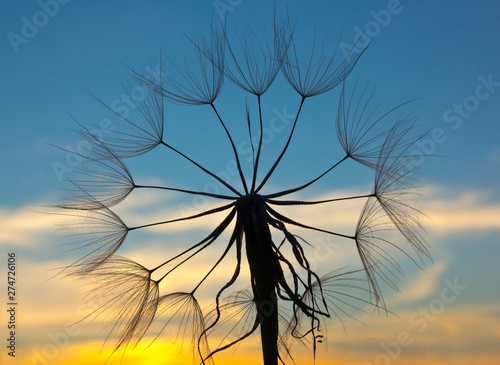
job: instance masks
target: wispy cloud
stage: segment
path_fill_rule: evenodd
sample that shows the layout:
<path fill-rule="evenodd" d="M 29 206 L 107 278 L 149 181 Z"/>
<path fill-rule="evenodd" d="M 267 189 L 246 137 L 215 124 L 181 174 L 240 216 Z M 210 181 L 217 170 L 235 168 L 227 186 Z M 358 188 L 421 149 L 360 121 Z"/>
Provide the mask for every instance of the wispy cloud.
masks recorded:
<path fill-rule="evenodd" d="M 426 189 L 423 211 L 429 216 L 430 221 L 425 223 L 432 233 L 441 235 L 462 233 L 468 231 L 479 231 L 496 230 L 500 229 L 500 202 L 490 202 L 490 194 L 486 191 L 464 190 L 459 190 L 437 186 L 431 186 Z"/>
<path fill-rule="evenodd" d="M 56 228 L 54 216 L 40 213 L 41 209 L 40 205 L 35 205 L 17 208 L 12 208 L 0 207 L 0 246 L 5 245 L 10 245 L 18 247 L 24 247 L 36 245 L 40 242 L 39 237 L 48 233 L 52 234 Z"/>
<path fill-rule="evenodd" d="M 328 333 L 328 349 L 325 343 L 319 346 L 316 356 L 316 365 L 335 365 L 374 364 L 380 363 L 416 365 L 424 363 L 429 365 L 446 364 L 464 365 L 469 364 L 494 364 L 500 359 L 500 351 L 497 345 L 500 340 L 498 329 L 498 305 L 479 305 L 471 306 L 450 306 L 427 323 L 427 327 L 420 332 L 421 327 L 413 325 L 408 319 L 414 312 L 410 311 L 398 313 L 399 317 L 391 316 L 366 316 L 363 320 L 364 324 L 354 324 L 348 328 L 346 334 L 338 328 L 332 328 Z M 44 359 L 55 365 L 75 365 L 105 362 L 111 354 L 111 346 L 102 347 L 102 341 L 93 339 L 79 339 L 70 335 L 62 336 L 59 332 L 57 336 L 44 337 L 42 341 L 28 351 L 22 353 L 21 363 L 27 365 L 39 362 Z M 120 354 L 115 354 L 105 363 L 110 364 L 139 364 L 158 365 L 166 363 L 192 364 L 191 352 L 185 350 L 181 352 L 180 343 L 175 344 L 166 338 L 159 338 L 149 348 L 152 338 L 144 338 L 137 348 L 127 350 L 127 355 L 123 359 Z M 220 354 L 216 359 L 218 365 L 241 364 L 252 364 L 262 361 L 257 342 L 250 340 L 243 342 L 235 353 L 228 352 Z M 311 364 L 310 352 L 303 346 L 293 346 L 292 353 L 297 364 Z M 406 342 L 400 343 L 401 334 L 405 335 Z M 50 354 L 51 358 L 44 357 L 45 353 Z"/>
<path fill-rule="evenodd" d="M 448 264 L 446 261 L 441 261 L 433 263 L 423 271 L 418 271 L 414 277 L 406 281 L 403 287 L 401 287 L 399 292 L 392 296 L 391 299 L 386 301 L 389 308 L 396 305 L 410 303 L 422 300 L 430 297 L 438 289 L 441 277 L 447 268 Z"/>
<path fill-rule="evenodd" d="M 422 221 L 423 225 L 434 234 L 453 234 L 466 231 L 500 229 L 500 203 L 490 202 L 488 198 L 488 192 L 465 189 L 461 190 L 439 186 L 427 186 L 424 191 L 420 204 L 422 210 L 429 218 Z M 319 227 L 343 230 L 349 233 L 357 222 L 364 199 L 311 206 L 285 207 L 277 207 L 278 210 L 298 221 L 312 224 Z M 148 191 L 141 191 L 131 200 L 124 205 L 123 213 L 128 219 L 143 222 L 156 222 L 178 218 L 178 210 L 186 205 L 175 201 L 172 194 L 166 195 L 161 198 L 154 192 Z M 191 221 L 155 228 L 159 231 L 177 231 L 208 228 L 212 228 L 220 221 L 217 215 Z M 339 190 L 307 198 L 311 200 L 319 200 L 366 194 L 366 191 L 356 190 Z M 221 205 L 212 203 L 202 206 L 205 210 L 214 208 Z M 296 199 L 304 199 L 298 195 Z M 165 210 L 165 202 L 169 208 Z M 148 206 L 147 213 L 143 210 Z"/>
<path fill-rule="evenodd" d="M 488 201 L 488 192 L 469 190 L 459 190 L 435 186 L 430 186 L 425 189 L 421 203 L 422 210 L 430 219 L 424 219 L 423 224 L 432 235 L 444 235 L 461 233 L 467 231 L 496 230 L 500 228 L 500 203 Z M 38 213 L 44 210 L 38 205 L 15 208 L 0 207 L 0 245 L 8 244 L 20 247 L 38 244 L 40 236 L 51 235 L 59 228 L 57 224 L 61 219 L 54 215 Z M 179 218 L 179 212 L 184 216 L 190 215 L 185 208 L 189 206 L 177 199 L 174 193 L 160 193 L 143 190 L 132 195 L 118 207 L 114 208 L 130 226 Z M 336 230 L 340 232 L 352 233 L 364 200 L 358 200 L 304 207 L 279 207 L 278 210 L 296 220 L 323 228 Z M 174 233 L 187 232 L 200 229 L 214 229 L 224 212 L 190 221 L 168 224 L 155 227 L 150 231 L 158 233 Z M 365 192 L 342 190 L 307 198 L 317 200 L 360 194 Z M 206 210 L 220 206 L 225 203 L 209 203 L 198 207 L 190 213 L 195 214 L 202 209 Z"/>

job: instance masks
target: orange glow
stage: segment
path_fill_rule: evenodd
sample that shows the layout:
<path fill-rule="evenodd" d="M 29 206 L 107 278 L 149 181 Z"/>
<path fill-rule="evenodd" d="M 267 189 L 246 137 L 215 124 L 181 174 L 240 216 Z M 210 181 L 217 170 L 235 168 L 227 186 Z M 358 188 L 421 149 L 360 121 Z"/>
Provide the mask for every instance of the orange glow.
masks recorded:
<path fill-rule="evenodd" d="M 360 325 L 346 319 L 347 335 L 338 324 L 328 330 L 328 351 L 323 348 L 318 349 L 315 365 L 437 365 L 500 364 L 500 302 L 493 303 L 491 299 L 476 297 L 480 283 L 468 282 L 460 276 L 459 282 L 470 286 L 450 301 L 450 292 L 444 293 L 443 278 L 453 281 L 454 276 L 447 272 L 453 261 L 450 257 L 439 258 L 423 272 L 419 272 L 401 285 L 401 292 L 385 298 L 389 309 L 395 308 L 397 316 L 362 315 L 355 317 L 367 325 Z M 162 364 L 193 365 L 192 353 L 186 349 L 180 354 L 179 347 L 166 341 L 157 341 L 147 349 L 147 339 L 134 350 L 128 350 L 123 357 L 121 351 L 108 359 L 111 353 L 108 345 L 102 350 L 102 337 L 106 335 L 106 317 L 100 317 L 98 321 L 78 322 L 91 310 L 80 297 L 85 288 L 73 280 L 49 280 L 55 273 L 54 268 L 62 266 L 60 261 L 32 261 L 25 256 L 22 260 L 22 276 L 19 282 L 19 292 L 23 294 L 20 321 L 19 341 L 15 359 L 8 357 L 5 348 L 0 352 L 0 365 L 158 365 Z M 430 228 L 444 234 L 455 229 L 455 222 L 467 222 L 469 231 L 498 227 L 498 219 L 499 205 L 482 206 L 478 196 L 463 193 L 455 202 L 439 199 L 430 204 L 429 215 L 434 219 Z M 37 241 L 36 236 L 53 224 L 46 216 L 34 218 L 23 210 L 9 212 L 0 209 L 0 217 L 7 218 L 0 226 L 0 231 L 7 235 L 10 241 L 20 246 Z M 215 356 L 215 365 L 236 365 L 263 364 L 257 336 L 241 344 L 235 352 L 229 350 Z M 174 281 L 168 289 L 177 290 L 199 276 L 202 265 L 192 265 L 182 272 L 182 280 Z M 291 348 L 296 365 L 314 365 L 311 349 L 297 345 Z M 381 344 L 393 344 L 401 333 L 409 333 L 411 344 L 398 348 L 387 346 L 393 353 L 384 352 Z M 142 264 L 155 259 L 137 250 L 131 252 Z M 203 307 L 213 299 L 213 292 L 199 297 Z M 420 313 L 421 307 L 430 311 L 431 317 L 426 321 Z M 21 230 L 27 220 L 34 223 L 31 230 Z M 209 256 L 204 256 L 208 264 L 213 259 Z M 221 272 L 227 268 L 221 265 Z M 57 347 L 57 342 L 65 342 Z M 218 281 L 224 278 L 215 276 Z"/>
<path fill-rule="evenodd" d="M 184 350 L 180 353 L 180 347 L 171 343 L 156 340 L 152 345 L 148 347 L 150 342 L 146 338 L 134 349 L 128 349 L 123 357 L 123 351 L 113 354 L 111 349 L 102 350 L 102 343 L 98 341 L 94 341 L 65 347 L 57 350 L 45 348 L 33 351 L 29 357 L 23 359 L 22 365 L 124 365 L 144 365 L 187 364 L 191 365 L 193 361 L 192 353 L 188 350 Z M 233 357 L 230 352 L 216 359 L 216 365 L 227 365 L 236 363 L 239 365 L 252 365 L 259 361 L 260 354 L 252 354 L 245 351 L 239 351 Z"/>
<path fill-rule="evenodd" d="M 100 348 L 100 343 L 89 343 L 84 345 L 67 347 L 54 361 L 49 360 L 44 361 L 39 357 L 31 357 L 24 360 L 21 365 L 39 365 L 43 364 L 58 365 L 166 365 L 174 364 L 179 365 L 192 365 L 193 361 L 190 353 L 179 353 L 179 349 L 173 345 L 163 344 L 154 345 L 143 353 L 143 348 L 127 351 L 126 356 L 122 358 L 121 354 L 116 354 L 108 360 L 109 352 L 105 352 L 98 355 Z M 315 365 L 380 365 L 384 364 L 409 365 L 442 365 L 446 364 L 463 365 L 471 364 L 480 365 L 492 364 L 495 360 L 495 354 L 446 354 L 438 355 L 434 353 L 422 354 L 409 353 L 393 358 L 381 356 L 377 358 L 375 353 L 368 358 L 364 358 L 354 353 L 348 354 L 329 351 L 316 359 Z M 238 351 L 233 355 L 230 351 L 224 355 L 216 357 L 215 365 L 253 365 L 262 363 L 260 353 L 242 353 Z M 314 364 L 311 355 L 294 356 L 295 364 Z"/>
<path fill-rule="evenodd" d="M 451 305 L 440 313 L 434 313 L 430 321 L 423 325 L 422 318 L 410 320 L 415 311 L 399 311 L 397 316 L 372 316 L 366 315 L 359 318 L 365 325 L 346 321 L 347 335 L 337 326 L 328 330 L 328 349 L 319 346 L 315 365 L 448 365 L 477 365 L 498 363 L 500 356 L 498 345 L 500 341 L 500 331 L 498 331 L 498 305 L 489 305 L 460 308 L 455 308 Z M 59 337 L 55 339 L 53 335 L 37 337 L 41 343 L 24 331 L 25 346 L 19 346 L 15 359 L 0 354 L 0 364 L 5 365 L 165 365 L 193 365 L 192 353 L 186 348 L 180 353 L 180 347 L 164 340 L 158 340 L 148 347 L 152 339 L 147 337 L 134 349 L 127 350 L 124 357 L 120 351 L 110 357 L 112 352 L 110 343 L 103 347 L 102 340 L 95 339 L 85 342 L 87 331 L 77 336 L 65 339 Z M 235 352 L 228 350 L 216 355 L 215 365 L 247 365 L 262 364 L 262 360 L 258 338 L 256 336 L 242 343 Z M 296 365 L 314 365 L 311 350 L 297 344 L 291 349 Z"/>
<path fill-rule="evenodd" d="M 34 365 L 167 365 L 171 364 L 180 365 L 193 365 L 192 353 L 186 350 L 180 353 L 178 346 L 165 341 L 157 341 L 147 348 L 149 342 L 146 338 L 136 349 L 128 349 L 124 357 L 121 352 L 111 355 L 111 349 L 102 350 L 102 342 L 94 341 L 67 346 L 57 350 L 41 349 L 31 352 L 31 356 L 22 359 L 18 359 L 11 364 Z M 369 344 L 371 348 L 366 349 L 366 340 L 361 345 L 359 351 L 352 347 L 347 349 L 331 346 L 328 351 L 322 349 L 318 352 L 315 364 L 320 365 L 418 365 L 422 364 L 431 365 L 440 365 L 449 364 L 460 365 L 473 364 L 478 365 L 495 363 L 493 359 L 499 358 L 494 349 L 490 349 L 490 353 L 462 353 L 454 352 L 455 347 L 447 351 L 445 346 L 444 351 L 414 351 L 411 346 L 402 349 L 401 353 L 390 355 L 381 351 L 377 344 Z M 226 351 L 215 358 L 215 365 L 249 365 L 262 364 L 259 346 L 256 340 L 250 340 L 250 344 L 242 344 L 236 352 Z M 295 364 L 302 365 L 314 364 L 311 351 L 299 346 L 294 353 Z M 443 342 L 431 335 L 428 339 L 422 339 L 416 342 L 425 342 L 430 347 L 443 347 Z M 337 341 L 341 336 L 332 336 Z"/>

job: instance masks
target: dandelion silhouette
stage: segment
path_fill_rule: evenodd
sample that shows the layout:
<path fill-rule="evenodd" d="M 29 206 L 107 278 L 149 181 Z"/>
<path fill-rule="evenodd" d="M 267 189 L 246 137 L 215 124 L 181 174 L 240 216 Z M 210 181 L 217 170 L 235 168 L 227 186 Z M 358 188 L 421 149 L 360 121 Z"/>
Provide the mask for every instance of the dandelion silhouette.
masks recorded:
<path fill-rule="evenodd" d="M 208 37 L 192 40 L 197 59 L 197 68 L 176 66 L 169 57 L 162 53 L 162 69 L 177 70 L 178 78 L 162 72 L 154 79 L 134 70 L 132 77 L 147 89 L 144 99 L 134 101 L 143 120 L 130 120 L 108 108 L 122 119 L 124 128 L 97 136 L 82 124 L 80 133 L 92 147 L 71 179 L 72 187 L 68 201 L 59 206 L 65 214 L 76 218 L 78 232 L 74 240 L 76 247 L 88 250 L 84 256 L 63 271 L 70 276 L 91 279 L 90 297 L 102 299 L 95 315 L 109 313 L 112 324 L 109 338 L 118 338 L 115 350 L 137 345 L 156 321 L 160 321 L 159 338 L 166 327 L 179 326 L 177 338 L 189 338 L 201 363 L 211 362 L 216 353 L 236 346 L 255 332 L 260 331 L 264 364 L 271 365 L 292 358 L 290 349 L 294 341 L 310 344 L 315 355 L 318 344 L 325 340 L 326 318 L 350 316 L 350 309 L 368 307 L 385 309 L 380 283 L 396 288 L 402 271 L 392 252 L 400 252 L 416 261 L 430 256 L 420 232 L 419 212 L 412 204 L 414 159 L 420 157 L 408 151 L 422 136 L 414 133 L 414 120 L 394 115 L 397 108 L 384 112 L 374 101 L 374 89 L 369 85 L 361 89 L 356 82 L 351 93 L 347 90 L 346 79 L 365 50 L 354 47 L 349 54 L 342 56 L 338 46 L 330 57 L 314 48 L 304 57 L 296 43 L 293 24 L 288 19 L 279 23 L 275 18 L 271 37 L 261 39 L 249 26 L 236 41 L 232 40 L 224 24 L 214 24 Z M 289 149 L 304 106 L 309 99 L 327 92 L 341 86 L 336 123 L 337 137 L 344 154 L 321 174 L 293 188 L 266 194 L 262 191 Z M 204 105 L 209 107 L 223 129 L 235 159 L 241 186 L 234 186 L 174 147 L 164 134 L 165 101 L 183 105 Z M 226 217 L 204 238 L 155 267 L 149 268 L 116 254 L 130 232 L 185 221 L 200 219 L 225 211 Z M 160 148 L 178 156 L 226 188 L 226 195 L 165 186 L 142 185 L 135 181 L 124 160 Z M 111 208 L 127 199 L 132 191 L 140 189 L 168 190 L 179 194 L 200 195 L 222 202 L 218 207 L 173 219 L 133 226 L 125 223 Z M 280 72 L 301 99 L 286 142 L 269 170 L 261 171 L 263 144 L 262 100 Z M 252 145 L 253 161 L 250 171 L 245 171 L 232 136 L 216 103 L 227 80 L 257 99 L 258 123 L 251 118 L 250 105 L 246 104 L 246 120 L 250 142 L 252 129 L 259 129 L 257 146 Z M 289 195 L 304 190 L 349 160 L 373 170 L 375 176 L 373 189 L 365 194 L 317 201 L 286 200 Z M 341 268 L 321 277 L 313 270 L 304 247 L 313 245 L 292 232 L 295 227 L 312 231 L 353 243 L 359 255 L 361 267 L 357 269 Z M 279 212 L 281 207 L 330 204 L 353 199 L 365 200 L 355 231 L 342 233 L 300 222 Z M 223 233 L 231 229 L 230 235 L 221 254 L 197 285 L 182 292 L 160 293 L 160 283 L 168 279 L 171 273 L 212 245 L 221 245 Z M 213 307 L 204 314 L 196 298 L 199 289 L 222 262 L 231 260 L 230 255 L 234 261 L 233 271 L 215 294 Z M 248 289 L 231 292 L 245 264 L 251 273 Z M 403 239 L 396 242 L 387 238 L 387 232 L 398 231 Z M 215 346 L 208 346 L 212 335 L 217 341 Z"/>

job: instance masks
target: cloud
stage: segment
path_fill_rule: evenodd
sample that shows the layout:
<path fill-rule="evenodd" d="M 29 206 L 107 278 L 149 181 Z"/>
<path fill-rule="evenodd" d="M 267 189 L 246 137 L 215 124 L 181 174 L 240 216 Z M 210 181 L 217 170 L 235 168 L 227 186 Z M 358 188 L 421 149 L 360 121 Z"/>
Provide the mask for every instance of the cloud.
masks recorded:
<path fill-rule="evenodd" d="M 398 304 L 405 304 L 415 302 L 429 297 L 436 291 L 440 284 L 440 280 L 448 265 L 448 263 L 444 261 L 434 263 L 423 271 L 418 271 L 414 277 L 406 281 L 404 286 L 400 288 L 400 292 L 396 293 L 391 299 L 386 301 L 389 308 Z"/>
<path fill-rule="evenodd" d="M 459 296 L 456 303 L 447 304 L 442 313 L 434 314 L 435 319 L 429 320 L 424 332 L 420 333 L 421 326 L 409 321 L 410 316 L 419 310 L 406 309 L 396 313 L 398 317 L 374 316 L 364 315 L 358 318 L 367 326 L 351 326 L 353 321 L 348 323 L 346 336 L 340 327 L 332 327 L 329 331 L 329 353 L 320 348 L 318 355 L 318 364 L 327 363 L 331 352 L 346 354 L 343 363 L 352 364 L 363 362 L 365 358 L 373 362 L 379 354 L 384 354 L 379 343 L 387 344 L 397 341 L 398 332 L 409 332 L 413 341 L 411 345 L 402 348 L 401 361 L 411 360 L 409 356 L 428 351 L 431 342 L 433 354 L 444 360 L 451 339 L 454 343 L 452 351 L 463 351 L 463 359 L 470 359 L 475 348 L 484 349 L 485 354 L 500 356 L 491 345 L 500 339 L 498 306 L 468 301 L 468 307 L 461 305 Z M 99 350 L 94 351 L 102 342 L 93 342 L 91 347 L 85 347 L 87 338 L 105 336 L 107 331 L 96 332 L 104 327 L 105 323 L 78 326 L 74 328 L 66 325 L 80 320 L 88 309 L 84 308 L 80 296 L 83 287 L 71 280 L 54 279 L 46 281 L 55 273 L 47 269 L 61 266 L 61 262 L 54 260 L 39 262 L 25 258 L 21 261 L 24 273 L 19 282 L 22 297 L 23 323 L 27 324 L 23 335 L 28 357 L 43 353 L 43 346 L 53 343 L 53 338 L 72 331 L 82 331 L 70 338 L 68 344 L 54 360 L 54 364 L 70 363 L 74 358 L 91 363 L 91 357 L 83 354 L 97 354 Z M 445 196 L 439 187 L 430 190 L 429 197 L 421 204 L 432 218 L 441 217 L 430 222 L 431 234 L 438 232 L 444 235 L 457 232 L 456 223 L 449 221 L 458 216 L 470 217 L 464 230 L 498 229 L 498 224 L 483 224 L 482 217 L 493 212 L 498 216 L 497 204 L 488 203 L 485 193 L 474 191 L 449 191 Z M 387 299 L 388 308 L 404 303 L 404 308 L 411 308 L 413 302 L 428 303 L 429 308 L 439 295 L 448 266 L 448 260 L 441 260 L 426 268 L 426 272 L 418 272 L 401 287 L 401 292 Z M 2 229 L 27 247 L 40 244 L 39 235 L 54 231 L 54 217 L 30 212 L 31 206 L 20 209 L 1 209 Z M 318 246 L 312 252 L 311 261 L 320 267 L 336 268 L 355 258 L 356 253 L 336 241 L 322 243 L 314 238 L 310 242 Z M 315 210 L 297 210 L 293 218 L 327 226 L 339 213 L 338 228 L 347 228 L 351 219 L 357 220 L 357 208 L 344 206 L 338 211 L 330 207 L 319 207 Z M 214 250 L 203 252 L 200 257 L 204 265 L 189 262 L 171 282 L 168 291 L 184 289 L 182 284 L 191 285 L 200 280 L 225 245 L 222 241 Z M 216 283 L 223 285 L 233 270 L 234 254 L 221 264 L 201 296 L 202 307 L 210 303 Z M 154 204 L 154 208 L 148 214 L 147 219 L 159 218 L 163 212 L 160 207 L 164 202 L 146 195 L 131 202 L 127 209 L 138 216 L 148 204 Z M 156 264 L 159 254 L 152 253 L 142 245 L 126 252 L 143 265 Z M 205 229 L 219 221 L 214 217 L 209 217 L 209 224 L 194 222 L 177 232 L 188 232 L 196 228 Z M 354 192 L 338 192 L 315 198 L 347 195 Z M 311 352 L 302 352 L 299 345 L 297 359 L 305 358 Z M 241 282 L 248 282 L 248 273 L 243 273 Z M 246 347 L 242 347 L 237 354 L 245 353 Z M 373 345 L 366 342 L 370 338 L 375 339 Z M 170 247 L 166 247 L 165 252 L 168 257 Z M 313 215 L 314 211 L 319 212 L 317 217 Z M 161 235 L 152 237 L 156 241 Z"/>
<path fill-rule="evenodd" d="M 490 202 L 487 192 L 468 190 L 455 190 L 438 186 L 430 186 L 425 189 L 421 203 L 421 209 L 430 219 L 424 219 L 423 226 L 433 235 L 441 235 L 462 233 L 466 231 L 495 230 L 500 229 L 500 203 Z M 158 193 L 150 190 L 141 190 L 128 197 L 120 206 L 113 208 L 124 220 L 130 226 L 170 220 L 222 206 L 228 202 L 215 203 L 203 200 L 186 202 L 177 199 L 175 194 L 167 192 Z M 16 208 L 0 207 L 0 244 L 9 244 L 17 246 L 30 246 L 38 244 L 40 235 L 53 234 L 57 227 L 58 217 L 51 214 L 42 214 L 40 206 L 35 205 Z M 279 212 L 297 221 L 342 233 L 352 234 L 363 204 L 363 198 L 351 201 L 330 203 L 312 206 L 276 207 Z M 154 234 L 190 232 L 194 230 L 214 230 L 228 211 L 187 221 L 160 225 L 150 229 Z M 319 200 L 367 193 L 358 190 L 342 190 L 307 198 L 308 200 Z"/>
<path fill-rule="evenodd" d="M 460 190 L 439 186 L 429 186 L 424 189 L 420 203 L 421 210 L 429 219 L 422 218 L 422 225 L 433 234 L 453 234 L 467 231 L 488 230 L 495 230 L 500 229 L 500 203 L 492 203 L 488 192 L 471 190 Z M 322 228 L 336 230 L 340 233 L 352 234 L 365 200 L 360 198 L 350 201 L 345 201 L 308 206 L 280 206 L 274 207 L 277 211 L 297 221 Z M 173 200 L 173 194 L 160 198 L 155 192 L 147 191 L 141 191 L 129 202 L 125 203 L 124 215 L 131 221 L 143 223 L 159 222 L 179 218 L 179 210 L 184 217 L 221 206 L 226 202 L 216 204 L 207 201 L 203 204 L 187 204 Z M 222 216 L 228 213 L 224 212 L 188 221 L 163 225 L 153 229 L 157 232 L 178 232 L 196 229 L 213 229 L 220 221 Z M 368 191 L 354 190 L 339 190 L 306 198 L 310 200 L 321 200 L 366 194 Z M 195 208 L 191 213 L 186 212 L 187 207 Z M 295 199 L 307 199 L 298 195 Z"/>
<path fill-rule="evenodd" d="M 401 363 L 415 365 L 424 363 L 430 365 L 452 363 L 458 365 L 495 363 L 500 356 L 500 351 L 497 345 L 500 338 L 498 330 L 498 317 L 492 318 L 490 314 L 494 311 L 498 311 L 498 304 L 480 305 L 463 308 L 452 303 L 440 313 L 434 315 L 425 328 L 410 321 L 413 311 L 398 313 L 399 317 L 382 315 L 366 316 L 362 320 L 364 324 L 354 324 L 348 327 L 346 334 L 338 327 L 330 328 L 323 344 L 318 345 L 315 362 L 319 365 L 353 364 Z M 71 365 L 100 363 L 117 364 L 162 364 L 166 361 L 178 364 L 192 364 L 192 354 L 187 348 L 180 352 L 180 343 L 174 344 L 162 336 L 149 347 L 152 337 L 144 338 L 135 349 L 128 349 L 125 358 L 118 352 L 106 361 L 111 353 L 111 344 L 102 347 L 102 341 L 94 339 L 78 341 L 79 333 L 73 336 L 73 332 L 57 332 L 31 347 L 25 346 L 19 361 L 26 365 L 46 362 L 55 365 Z M 261 360 L 260 348 L 257 338 L 251 338 L 242 342 L 235 352 L 230 350 L 224 351 L 216 357 L 216 363 L 222 365 L 255 363 Z M 311 363 L 311 349 L 296 343 L 291 349 L 296 363 Z"/>
<path fill-rule="evenodd" d="M 155 222 L 162 222 L 192 215 L 220 207 L 229 203 L 228 201 L 200 200 L 195 200 L 187 202 L 175 200 L 172 195 L 162 196 L 153 191 L 143 190 L 135 193 L 132 199 L 127 199 L 117 211 L 127 224 L 131 221 L 133 226 Z M 364 202 L 363 198 L 358 200 L 336 202 L 329 204 L 323 204 L 308 206 L 295 206 L 291 207 L 279 206 L 273 207 L 279 212 L 297 221 L 327 229 L 337 229 L 352 234 Z M 151 228 L 151 230 L 158 233 L 187 231 L 197 229 L 214 229 L 229 212 L 227 211 L 187 221 L 165 224 Z M 312 200 L 319 200 L 366 194 L 367 191 L 362 192 L 354 190 L 341 190 L 308 198 Z"/>
<path fill-rule="evenodd" d="M 181 352 L 181 344 L 174 344 L 161 338 L 156 340 L 149 346 L 154 338 L 146 338 L 135 348 L 128 348 L 124 357 L 121 350 L 113 354 L 111 346 L 102 347 L 102 341 L 91 340 L 75 343 L 71 335 L 60 334 L 59 338 L 55 338 L 32 349 L 29 354 L 24 353 L 18 359 L 19 363 L 24 360 L 23 364 L 29 365 L 36 364 L 69 365 L 105 364 L 112 365 L 162 365 L 167 363 L 184 364 L 193 364 L 193 353 L 184 348 Z M 217 360 L 217 365 L 227 365 L 237 363 L 243 365 L 254 364 L 260 360 L 261 356 L 257 348 L 252 350 L 243 344 L 235 355 L 230 350 L 224 355 L 218 355 Z"/>
<path fill-rule="evenodd" d="M 18 208 L 13 208 L 0 207 L 0 245 L 10 245 L 18 247 L 22 247 L 33 246 L 40 242 L 39 237 L 42 235 L 53 234 L 56 229 L 54 215 L 40 213 L 41 209 L 40 206 L 34 205 Z"/>
<path fill-rule="evenodd" d="M 424 225 L 430 230 L 431 234 L 437 234 L 441 235 L 462 233 L 468 231 L 481 231 L 496 230 L 500 229 L 500 203 L 496 202 L 491 202 L 491 194 L 485 191 L 465 190 L 457 190 L 446 187 L 436 186 L 432 186 L 425 189 L 423 206 L 424 212 L 431 219 Z"/>

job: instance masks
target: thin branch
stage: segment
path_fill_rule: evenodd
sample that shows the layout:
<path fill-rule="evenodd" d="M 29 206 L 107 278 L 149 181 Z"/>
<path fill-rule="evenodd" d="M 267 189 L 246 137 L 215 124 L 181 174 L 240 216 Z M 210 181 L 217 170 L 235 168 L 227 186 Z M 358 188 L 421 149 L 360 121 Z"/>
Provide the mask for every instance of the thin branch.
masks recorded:
<path fill-rule="evenodd" d="M 237 203 L 235 202 L 216 208 L 197 214 L 191 216 L 164 221 L 137 226 L 128 228 L 129 231 L 160 225 L 177 222 L 189 220 L 205 216 L 216 213 L 221 212 L 228 209 L 232 207 Z"/>
<path fill-rule="evenodd" d="M 230 185 L 227 183 L 222 179 L 215 174 L 205 168 L 184 154 L 178 150 L 166 143 L 162 141 L 160 143 L 170 149 L 184 158 L 193 164 L 212 177 L 228 188 L 230 190 L 239 196 L 243 195 L 240 193 Z"/>
<path fill-rule="evenodd" d="M 296 192 L 308 187 L 309 186 L 320 179 L 325 175 L 328 173 L 349 157 L 347 154 L 345 157 L 344 157 L 327 170 L 319 176 L 305 184 L 295 188 L 290 189 L 276 193 L 264 196 L 266 197 L 264 198 L 273 198 L 282 196 Z"/>
<path fill-rule="evenodd" d="M 260 184 L 255 191 L 256 192 L 257 192 L 263 187 L 274 171 L 278 165 L 287 150 L 293 135 L 296 125 L 298 119 L 303 105 L 306 97 L 302 97 L 301 100 L 300 105 L 298 109 L 294 123 L 288 139 L 286 144 L 281 153 L 270 170 L 267 174 L 263 181 Z"/>
<path fill-rule="evenodd" d="M 235 215 L 236 211 L 234 208 L 231 212 L 214 231 L 211 232 L 209 236 L 205 237 L 203 240 L 172 258 L 163 263 L 152 270 L 152 272 L 168 264 L 169 263 L 201 245 L 204 245 L 195 252 L 176 265 L 161 277 L 158 281 L 159 282 L 180 266 L 203 250 L 215 241 L 221 235 L 231 222 Z M 190 293 L 194 296 L 195 289 Z M 203 243 L 208 242 L 205 244 Z"/>
<path fill-rule="evenodd" d="M 134 185 L 134 188 L 153 189 L 165 190 L 172 191 L 180 192 L 195 195 L 199 195 L 211 197 L 221 199 L 230 200 L 234 200 L 237 198 L 235 197 L 217 194 L 189 190 L 176 188 L 165 187 L 161 186 L 139 185 Z"/>
<path fill-rule="evenodd" d="M 281 221 L 290 224 L 303 228 L 321 232 L 326 233 L 340 237 L 351 239 L 355 240 L 355 237 L 334 232 L 302 224 L 286 217 L 281 214 L 277 212 L 268 205 L 266 203 L 266 209 L 272 216 Z"/>
<path fill-rule="evenodd" d="M 257 95 L 258 102 L 259 116 L 259 121 L 260 133 L 259 142 L 256 159 L 255 161 L 253 175 L 252 181 L 251 192 L 254 192 L 259 163 L 261 151 L 262 150 L 263 134 L 262 110 L 261 105 L 261 95 Z"/>
<path fill-rule="evenodd" d="M 372 193 L 370 194 L 360 195 L 347 197 L 327 199 L 323 200 L 315 201 L 311 201 L 289 200 L 280 200 L 266 199 L 266 202 L 271 204 L 278 205 L 283 205 L 287 206 L 294 205 L 313 205 L 326 203 L 330 202 L 341 201 L 351 200 L 365 198 L 373 197 L 376 195 Z"/>
<path fill-rule="evenodd" d="M 215 107 L 216 106 L 212 103 L 211 102 L 211 106 L 218 118 L 225 131 L 228 138 L 231 144 L 236 161 L 239 174 L 246 194 L 248 194 L 248 189 L 239 158 L 234 142 L 227 128 L 220 115 Z"/>
<path fill-rule="evenodd" d="M 208 277 L 222 261 L 225 257 L 232 247 L 235 241 L 237 241 L 238 235 L 238 228 L 240 227 L 235 227 L 235 228 L 232 235 L 226 248 L 221 256 L 209 271 L 204 277 L 197 285 L 192 291 L 191 293 L 194 294 L 195 292 Z M 236 210 L 236 209 L 232 210 L 235 214 Z M 234 218 L 234 213 L 233 216 Z"/>

